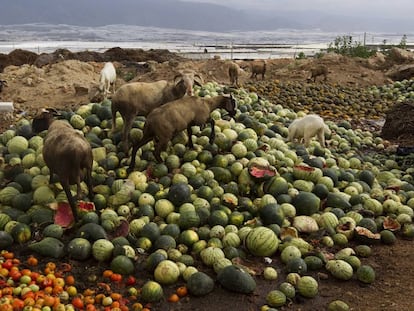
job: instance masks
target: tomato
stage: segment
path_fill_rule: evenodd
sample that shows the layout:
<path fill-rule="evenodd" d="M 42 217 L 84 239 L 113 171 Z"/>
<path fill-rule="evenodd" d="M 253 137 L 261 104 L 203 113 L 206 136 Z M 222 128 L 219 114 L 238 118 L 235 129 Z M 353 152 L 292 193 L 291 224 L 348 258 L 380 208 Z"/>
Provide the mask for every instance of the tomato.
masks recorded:
<path fill-rule="evenodd" d="M 11 259 L 7 259 L 6 261 L 2 263 L 2 267 L 9 270 L 13 267 L 13 263 Z"/>
<path fill-rule="evenodd" d="M 183 297 L 187 295 L 188 295 L 188 290 L 186 286 L 181 286 L 177 288 L 176 293 L 179 297 Z"/>
<path fill-rule="evenodd" d="M 112 280 L 110 281 L 116 282 L 120 282 L 122 279 L 122 275 L 118 273 L 113 273 L 110 278 Z"/>
<path fill-rule="evenodd" d="M 126 285 L 131 286 L 136 284 L 136 278 L 133 276 L 129 276 L 126 280 Z"/>

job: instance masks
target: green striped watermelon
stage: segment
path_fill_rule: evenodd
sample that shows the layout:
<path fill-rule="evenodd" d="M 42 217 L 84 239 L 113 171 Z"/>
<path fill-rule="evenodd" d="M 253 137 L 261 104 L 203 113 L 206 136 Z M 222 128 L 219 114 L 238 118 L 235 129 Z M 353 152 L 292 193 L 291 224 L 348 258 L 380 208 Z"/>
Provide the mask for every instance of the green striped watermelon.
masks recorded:
<path fill-rule="evenodd" d="M 254 255 L 259 256 L 269 256 L 273 255 L 276 251 L 279 245 L 279 241 L 274 231 L 266 227 L 256 227 L 249 232 L 245 240 L 245 245 L 248 250 Z"/>

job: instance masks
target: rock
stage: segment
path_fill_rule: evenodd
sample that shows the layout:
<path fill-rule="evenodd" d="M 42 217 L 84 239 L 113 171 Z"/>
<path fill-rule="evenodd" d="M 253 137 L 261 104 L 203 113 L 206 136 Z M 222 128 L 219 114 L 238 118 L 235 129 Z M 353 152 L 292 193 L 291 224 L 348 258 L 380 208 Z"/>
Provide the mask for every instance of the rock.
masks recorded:
<path fill-rule="evenodd" d="M 399 48 L 394 47 L 390 49 L 389 54 L 390 59 L 398 63 L 405 63 L 414 61 L 414 53 L 410 51 L 409 51 Z"/>
<path fill-rule="evenodd" d="M 388 140 L 402 140 L 406 137 L 410 137 L 414 136 L 414 125 L 411 121 L 414 117 L 414 102 L 405 102 L 403 103 L 397 103 L 388 110 L 385 121 L 381 131 L 381 137 Z"/>
<path fill-rule="evenodd" d="M 76 96 L 80 96 L 89 94 L 89 89 L 86 87 L 78 84 L 74 84 L 75 94 Z"/>
<path fill-rule="evenodd" d="M 396 65 L 389 70 L 386 74 L 386 76 L 394 80 L 395 81 L 401 81 L 405 79 L 411 79 L 414 75 L 414 64 L 410 64 L 406 65 Z"/>
<path fill-rule="evenodd" d="M 37 67 L 42 67 L 44 66 L 55 62 L 55 55 L 53 54 L 48 54 L 44 53 L 35 59 L 34 64 Z"/>
<path fill-rule="evenodd" d="M 376 54 L 368 59 L 367 62 L 368 67 L 373 69 L 377 69 L 382 67 L 386 62 L 386 58 L 384 54 L 380 52 L 376 52 Z"/>
<path fill-rule="evenodd" d="M 26 85 L 29 86 L 33 86 L 34 84 L 33 83 L 33 79 L 29 77 L 28 76 L 25 82 Z"/>

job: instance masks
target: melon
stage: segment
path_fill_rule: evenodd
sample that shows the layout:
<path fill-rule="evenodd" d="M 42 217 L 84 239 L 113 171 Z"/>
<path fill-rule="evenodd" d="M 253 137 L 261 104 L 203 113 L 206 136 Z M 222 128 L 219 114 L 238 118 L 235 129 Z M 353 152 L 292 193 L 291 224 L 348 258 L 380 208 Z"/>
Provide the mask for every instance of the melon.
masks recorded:
<path fill-rule="evenodd" d="M 368 284 L 370 284 L 374 282 L 375 280 L 375 272 L 373 268 L 371 266 L 367 265 L 361 265 L 357 270 L 356 275 L 358 280 L 363 283 Z"/>
<path fill-rule="evenodd" d="M 195 296 L 204 296 L 213 291 L 214 287 L 214 280 L 209 276 L 203 272 L 200 272 L 196 271 L 193 273 L 189 275 L 187 282 L 187 286 L 189 293 Z"/>
<path fill-rule="evenodd" d="M 14 137 L 10 139 L 7 143 L 8 152 L 11 154 L 15 153 L 20 155 L 21 154 L 29 147 L 29 143 L 27 139 L 25 137 L 21 136 L 14 136 Z"/>
<path fill-rule="evenodd" d="M 162 286 L 157 282 L 153 281 L 148 281 L 142 286 L 141 291 L 141 293 L 140 298 L 145 302 L 156 302 L 160 301 L 163 297 L 164 295 Z"/>
<path fill-rule="evenodd" d="M 229 265 L 220 270 L 217 276 L 218 282 L 226 289 L 230 291 L 246 294 L 252 293 L 256 288 L 256 283 L 253 277 L 247 272 L 241 268 L 237 266 L 233 265 Z"/>
<path fill-rule="evenodd" d="M 279 240 L 274 231 L 266 227 L 256 227 L 249 232 L 246 237 L 245 242 L 246 247 L 253 255 L 258 256 L 269 256 L 273 255 L 276 251 L 279 244 Z"/>
<path fill-rule="evenodd" d="M 309 276 L 302 276 L 297 282 L 296 286 L 299 293 L 303 296 L 307 298 L 311 298 L 315 297 L 318 293 L 318 283 L 313 277 Z"/>
<path fill-rule="evenodd" d="M 326 264 L 326 269 L 336 278 L 342 280 L 349 280 L 352 278 L 353 274 L 353 269 L 351 265 L 345 261 L 343 260 L 337 259 L 339 260 L 329 260 Z"/>
<path fill-rule="evenodd" d="M 318 212 L 320 207 L 320 202 L 321 202 L 320 198 L 315 195 L 314 193 L 302 191 L 299 191 L 299 194 L 294 197 L 291 203 L 295 206 L 297 215 L 303 215 L 310 216 Z"/>
<path fill-rule="evenodd" d="M 165 260 L 160 262 L 157 266 L 154 271 L 154 276 L 155 280 L 161 284 L 167 284 L 165 285 L 173 284 L 177 282 L 180 275 L 180 271 L 176 263 L 171 260 Z"/>
<path fill-rule="evenodd" d="M 266 296 L 266 301 L 269 306 L 274 307 L 280 307 L 286 304 L 287 297 L 286 296 L 282 291 L 278 290 L 271 290 Z"/>

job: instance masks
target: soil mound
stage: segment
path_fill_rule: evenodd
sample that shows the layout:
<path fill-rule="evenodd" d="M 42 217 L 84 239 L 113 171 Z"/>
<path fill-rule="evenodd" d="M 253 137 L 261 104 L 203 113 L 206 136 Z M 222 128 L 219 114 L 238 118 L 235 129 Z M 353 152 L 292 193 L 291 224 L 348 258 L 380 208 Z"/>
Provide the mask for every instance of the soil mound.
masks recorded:
<path fill-rule="evenodd" d="M 179 61 L 184 59 L 178 55 L 167 50 L 123 49 L 118 47 L 114 47 L 103 52 L 86 51 L 72 52 L 66 49 L 59 49 L 51 53 L 43 53 L 39 55 L 33 52 L 18 49 L 13 51 L 8 54 L 0 54 L 0 72 L 3 72 L 4 68 L 11 65 L 20 66 L 26 64 L 41 67 L 61 61 L 66 60 L 77 60 L 85 62 L 107 62 L 107 61 L 124 63 L 125 62 L 143 62 L 151 60 L 160 63 L 167 61 L 174 60 Z"/>
<path fill-rule="evenodd" d="M 414 147 L 414 102 L 406 102 L 404 103 L 398 103 L 393 106 L 389 110 L 386 115 L 386 119 L 381 131 L 381 136 L 386 139 L 392 141 L 398 141 L 401 146 L 409 146 Z"/>

